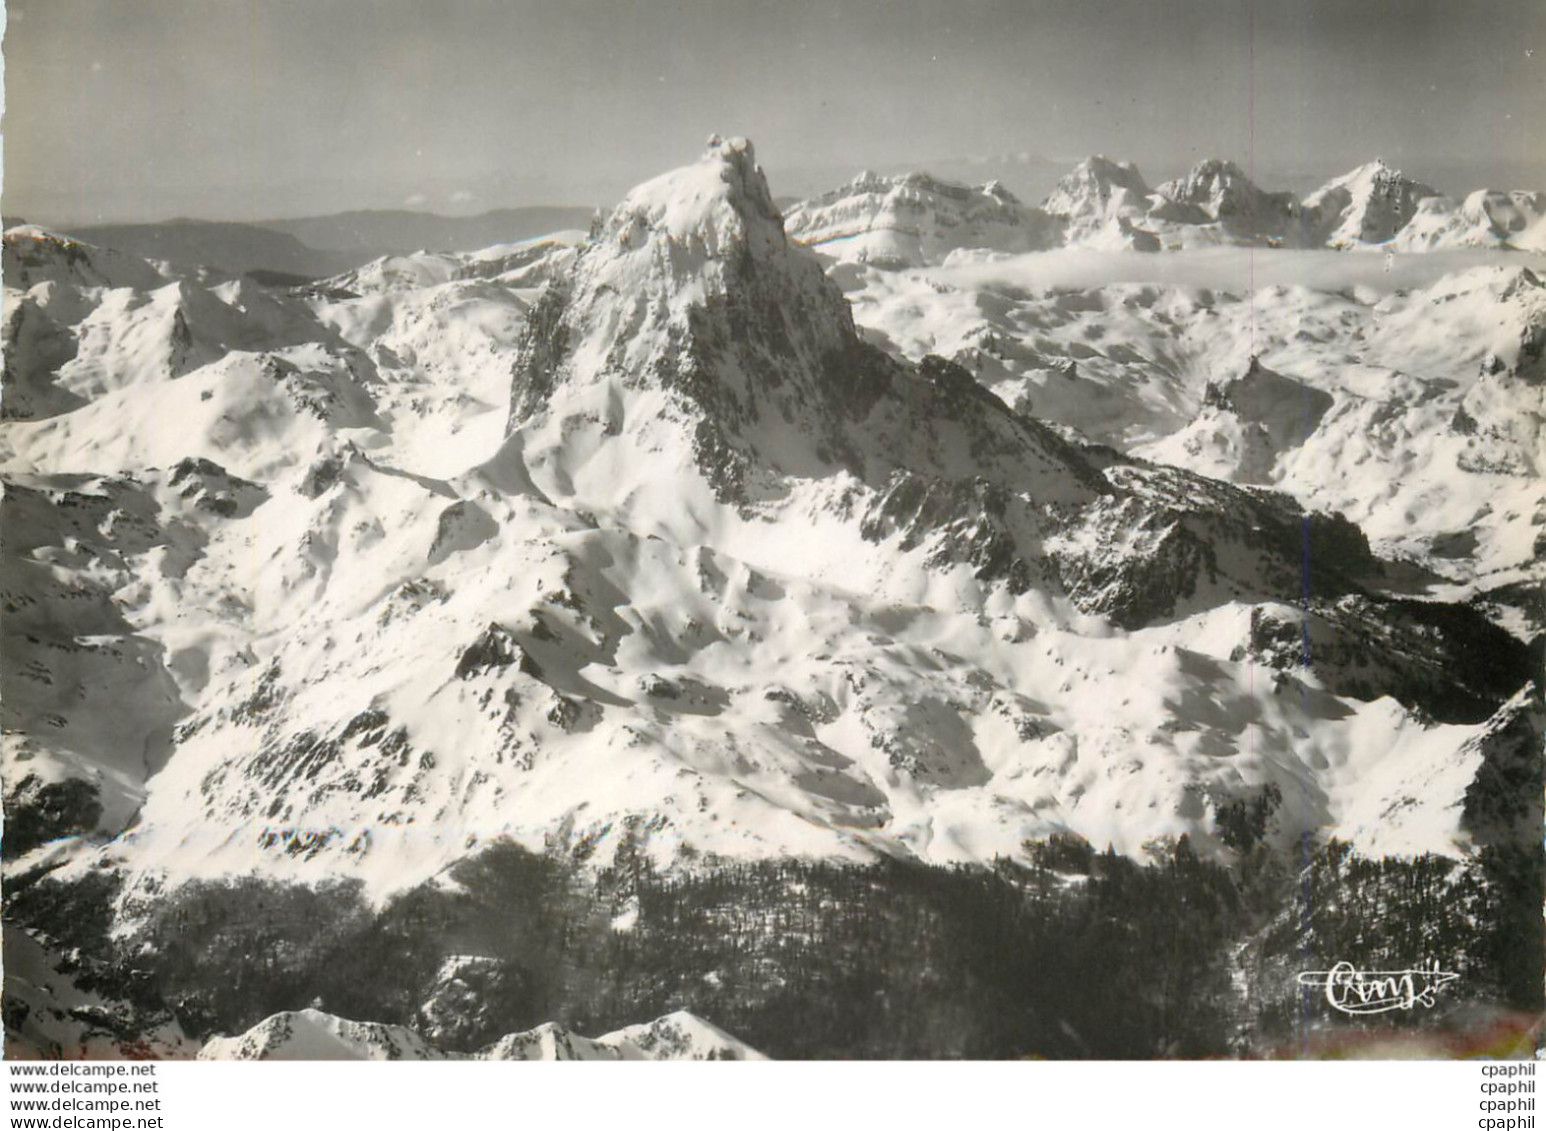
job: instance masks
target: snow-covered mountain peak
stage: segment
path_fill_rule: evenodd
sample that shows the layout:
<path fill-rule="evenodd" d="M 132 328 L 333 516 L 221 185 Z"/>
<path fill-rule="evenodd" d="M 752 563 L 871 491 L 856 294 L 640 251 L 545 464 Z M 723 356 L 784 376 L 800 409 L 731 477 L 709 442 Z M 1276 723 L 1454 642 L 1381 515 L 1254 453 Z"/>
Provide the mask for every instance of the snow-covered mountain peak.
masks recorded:
<path fill-rule="evenodd" d="M 724 139 L 714 134 L 697 162 L 651 179 L 630 190 L 603 226 L 603 236 L 625 249 L 641 246 L 652 235 L 663 236 L 714 255 L 736 244 L 766 247 L 783 243 L 783 222 L 749 140 L 742 138 Z"/>
<path fill-rule="evenodd" d="M 816 438 L 835 430 L 848 371 L 827 380 L 837 362 L 859 346 L 848 306 L 813 254 L 789 240 L 749 142 L 712 140 L 701 160 L 634 188 L 579 250 L 571 267 L 556 277 L 532 311 L 514 372 L 508 430 L 523 429 L 528 453 L 546 451 L 565 465 L 553 489 L 562 496 L 576 489 L 579 464 L 600 448 L 574 441 L 575 429 L 595 430 L 596 442 L 621 437 L 609 450 L 633 452 L 629 465 L 646 485 L 659 475 L 663 458 L 676 473 L 694 464 L 723 492 L 741 482 L 754 464 L 809 473 L 830 464 L 833 447 Z M 610 500 L 620 483 L 611 470 L 597 486 Z M 753 433 L 760 439 L 761 457 L 748 451 Z"/>
<path fill-rule="evenodd" d="M 1259 198 L 1265 196 L 1246 173 L 1234 162 L 1218 158 L 1209 158 L 1200 162 L 1183 177 L 1161 184 L 1157 190 L 1159 194 L 1177 203 L 1199 207 L 1213 219 L 1255 210 Z"/>
<path fill-rule="evenodd" d="M 1042 206 L 1046 212 L 1065 221 L 1069 242 L 1106 250 L 1128 249 L 1149 251 L 1160 249 L 1153 233 L 1140 226 L 1150 210 L 1151 190 L 1134 164 L 1096 155 L 1084 160 L 1059 182 Z"/>
<path fill-rule="evenodd" d="M 607 303 L 608 296 L 623 294 L 625 302 L 637 298 L 652 304 L 654 318 L 698 304 L 735 288 L 732 277 L 746 274 L 754 261 L 762 271 L 772 271 L 796 287 L 825 290 L 819 264 L 804 254 L 792 254 L 781 217 L 749 140 L 724 140 L 715 135 L 698 161 L 635 186 L 598 226 L 580 250 L 574 271 L 564 285 L 572 304 Z M 609 337 L 607 325 L 588 324 Z M 640 327 L 630 324 L 625 330 L 631 338 Z"/>
<path fill-rule="evenodd" d="M 1469 247 L 1546 251 L 1546 193 L 1479 190 L 1460 200 L 1445 197 L 1377 158 L 1333 179 L 1301 201 L 1296 193 L 1264 190 L 1237 161 L 1207 157 L 1183 175 L 1151 188 L 1133 163 L 1098 155 L 1084 159 L 1062 178 L 1038 208 L 1025 206 L 997 181 L 973 187 L 918 172 L 890 177 L 866 170 L 845 185 L 791 206 L 784 219 L 789 237 L 841 262 L 895 270 L 939 266 L 955 251 L 992 256 L 1070 247 L 1094 251 L 1145 251 L 1202 249 L 1221 245 L 1337 249 L 1386 245 L 1398 251 L 1427 251 Z M 849 286 L 857 276 L 839 273 Z"/>
<path fill-rule="evenodd" d="M 1166 184 L 1209 183 L 1243 181 L 1249 183 L 1250 179 L 1244 170 L 1235 162 L 1225 158 L 1211 157 L 1199 161 L 1187 175 Z"/>
<path fill-rule="evenodd" d="M 1062 178 L 1043 204 L 1043 208 L 1050 213 L 1075 218 L 1093 211 L 1105 213 L 1114 200 L 1124 201 L 1139 206 L 1151 191 L 1134 163 L 1113 160 L 1101 155 L 1094 155 L 1080 162 L 1069 174 Z"/>
<path fill-rule="evenodd" d="M 1383 157 L 1377 156 L 1370 161 L 1356 167 L 1343 177 L 1347 180 L 1361 179 L 1388 180 L 1403 178 L 1402 171 L 1386 162 Z"/>
<path fill-rule="evenodd" d="M 1414 199 L 1437 195 L 1437 190 L 1404 174 L 1401 170 L 1389 165 L 1383 159 L 1377 158 L 1330 182 L 1334 185 L 1343 185 L 1356 192 L 1366 192 L 1388 200 L 1410 197 Z"/>
<path fill-rule="evenodd" d="M 168 282 L 157 269 L 145 260 L 110 249 L 96 247 L 34 224 L 22 224 L 6 229 L 3 238 L 3 259 L 0 265 L 6 287 L 24 290 L 45 282 L 88 288 L 106 288 L 125 287 L 152 288 Z"/>
<path fill-rule="evenodd" d="M 1386 242 L 1396 235 L 1416 213 L 1421 200 L 1438 195 L 1437 190 L 1412 179 L 1377 158 L 1330 181 L 1304 199 L 1302 206 L 1304 230 L 1308 242 L 1343 248 Z"/>
<path fill-rule="evenodd" d="M 992 179 L 982 184 L 982 193 L 1008 201 L 1018 202 L 1018 198 L 1000 181 L 996 179 Z"/>
<path fill-rule="evenodd" d="M 1050 496 L 1088 495 L 1089 470 L 1030 422 L 1017 419 L 958 368 L 942 362 L 912 371 L 858 337 L 850 307 L 813 252 L 786 238 L 748 147 L 718 145 L 697 163 L 632 191 L 533 309 L 515 370 L 509 421 L 529 465 L 552 471 L 542 491 L 600 513 L 623 505 L 635 516 L 659 502 L 655 520 L 674 523 L 684 509 L 678 488 L 662 499 L 659 485 L 693 470 L 711 487 L 716 505 L 789 494 L 791 480 L 825 480 L 843 472 L 877 488 L 896 470 L 1001 481 L 1025 474 L 1023 445 L 1033 445 L 1058 469 L 1045 486 Z"/>
<path fill-rule="evenodd" d="M 1095 154 L 1086 158 L 1076 165 L 1072 175 L 1076 176 L 1093 177 L 1111 182 L 1143 185 L 1144 181 L 1134 162 L 1109 158 L 1102 154 Z"/>
<path fill-rule="evenodd" d="M 32 411 L 4 427 L 11 469 L 30 477 L 6 498 L 43 541 L 11 551 L 28 610 L 7 621 L 43 678 L 14 714 L 36 757 L 101 796 L 103 832 L 140 822 L 112 845 L 139 875 L 218 875 L 254 867 L 284 875 L 359 874 L 375 893 L 415 883 L 494 838 L 606 837 L 642 821 L 663 864 L 678 847 L 738 855 L 904 853 L 937 860 L 988 860 L 1056 827 L 1135 853 L 1153 836 L 1211 836 L 1207 797 L 1239 796 L 1272 782 L 1297 801 L 1285 822 L 1316 829 L 1336 818 L 1343 785 L 1290 793 L 1290 780 L 1322 780 L 1310 760 L 1286 770 L 1247 751 L 1306 731 L 1338 768 L 1348 748 L 1398 758 L 1400 740 L 1352 744 L 1345 713 L 1255 688 L 1247 657 L 1290 656 L 1281 608 L 1301 598 L 1304 531 L 1322 548 L 1315 578 L 1323 692 L 1363 703 L 1378 693 L 1469 725 L 1515 688 L 1513 661 L 1474 612 L 1453 617 L 1503 661 L 1457 690 L 1450 641 L 1425 642 L 1414 612 L 1358 595 L 1355 578 L 1378 567 L 1359 529 L 1274 495 L 1333 424 L 1362 439 L 1389 409 L 1363 394 L 1319 416 L 1317 358 L 1338 355 L 1368 328 L 1379 382 L 1406 386 L 1452 458 L 1491 458 L 1530 471 L 1536 433 L 1503 413 L 1520 400 L 1510 358 L 1540 356 L 1525 319 L 1498 330 L 1496 304 L 1447 302 L 1471 381 L 1486 343 L 1504 367 L 1464 407 L 1396 376 L 1442 340 L 1412 334 L 1440 296 L 1409 295 L 1376 312 L 1343 298 L 1292 307 L 1292 330 L 1270 331 L 1272 308 L 1132 286 L 1093 295 L 974 294 L 926 272 L 863 272 L 878 288 L 919 286 L 899 324 L 934 333 L 964 312 L 979 351 L 948 362 L 936 337 L 900 361 L 859 337 L 850 307 L 814 252 L 785 237 L 750 145 L 718 142 L 696 163 L 640 186 L 578 247 L 384 262 L 341 285 L 281 291 L 162 282 L 149 303 L 116 291 L 80 296 L 99 333 L 29 293 L 7 331 Z M 1197 416 L 1171 469 L 1072 444 L 1042 423 L 1076 397 L 1114 418 L 1126 410 L 1104 379 L 1130 370 L 1167 402 L 1168 434 Z M 1078 349 L 1015 410 L 984 386 L 1005 355 L 1045 369 L 1077 331 Z M 1398 671 L 1354 672 L 1355 643 L 1379 631 L 1412 641 Z M 1239 349 L 1263 325 L 1262 369 L 1242 375 Z M 1487 561 L 1517 562 L 1515 547 L 1482 542 Z M 945 183 L 900 178 L 895 200 Z M 1133 734 L 1155 734 L 1131 775 Z M 1152 721 L 1179 712 L 1189 727 L 1157 732 Z M 1126 167 L 1086 163 L 1093 183 Z M 82 707 L 69 688 L 105 687 Z M 1214 467 L 1244 490 L 1193 474 Z M 1194 700 L 1228 708 L 1191 718 Z M 130 742 L 119 705 L 137 708 Z"/>

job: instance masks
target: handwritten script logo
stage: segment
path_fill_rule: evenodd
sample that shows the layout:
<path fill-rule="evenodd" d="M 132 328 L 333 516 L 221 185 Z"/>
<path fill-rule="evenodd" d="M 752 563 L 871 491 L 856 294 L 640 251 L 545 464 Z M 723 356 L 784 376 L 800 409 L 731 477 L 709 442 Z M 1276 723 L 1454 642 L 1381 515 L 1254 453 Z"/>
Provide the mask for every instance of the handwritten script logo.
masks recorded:
<path fill-rule="evenodd" d="M 1409 1010 L 1418 1005 L 1429 1009 L 1435 1004 L 1437 992 L 1441 987 L 1458 978 L 1458 974 L 1441 971 L 1437 965 L 1396 971 L 1360 971 L 1350 962 L 1339 962 L 1329 970 L 1299 973 L 1297 980 L 1301 986 L 1322 988 L 1328 1005 L 1344 1013 L 1358 1015 L 1381 1013 L 1398 1009 Z"/>

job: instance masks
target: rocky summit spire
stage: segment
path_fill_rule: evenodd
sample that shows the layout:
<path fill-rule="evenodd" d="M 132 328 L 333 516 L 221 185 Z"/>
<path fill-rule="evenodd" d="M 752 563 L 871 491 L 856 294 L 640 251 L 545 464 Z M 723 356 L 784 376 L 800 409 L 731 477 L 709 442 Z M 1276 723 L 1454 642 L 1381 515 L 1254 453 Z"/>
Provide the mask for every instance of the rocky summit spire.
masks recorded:
<path fill-rule="evenodd" d="M 697 163 L 650 180 L 632 190 L 613 214 L 613 221 L 650 226 L 679 239 L 763 239 L 772 247 L 783 244 L 782 220 L 756 157 L 753 144 L 745 138 L 725 138 L 712 134 Z"/>
<path fill-rule="evenodd" d="M 783 321 L 781 337 L 790 351 L 839 349 L 854 330 L 845 304 L 814 258 L 790 244 L 750 141 L 712 136 L 699 161 L 636 186 L 597 227 L 567 274 L 557 280 L 535 309 L 516 369 L 510 428 L 543 411 L 556 383 L 622 372 L 660 377 L 663 354 L 679 351 L 703 324 L 692 312 L 721 308 L 745 320 L 747 302 L 757 306 L 762 320 Z"/>
<path fill-rule="evenodd" d="M 916 371 L 861 340 L 844 296 L 812 252 L 789 239 L 748 141 L 713 139 L 698 162 L 644 183 L 628 194 L 533 309 L 514 373 L 508 432 L 519 433 L 529 467 L 558 469 L 546 485 L 564 497 L 613 497 L 619 464 L 646 476 L 639 493 L 693 465 L 720 501 L 738 503 L 786 477 L 822 478 L 840 470 L 874 484 L 898 470 L 1011 481 L 1034 469 L 1045 472 L 1051 494 L 1091 497 L 1090 471 L 1044 428 L 1017 417 L 960 370 L 944 363 Z"/>
<path fill-rule="evenodd" d="M 761 462 L 780 472 L 807 473 L 850 460 L 838 421 L 873 404 L 875 375 L 888 373 L 896 364 L 861 344 L 842 294 L 812 254 L 789 240 L 750 142 L 714 136 L 697 162 L 638 185 L 597 228 L 568 273 L 556 280 L 534 307 L 515 367 L 508 430 L 537 434 L 567 418 L 569 433 L 598 420 L 608 437 L 630 436 L 646 450 L 658 452 L 672 446 L 661 437 L 660 410 L 690 427 L 694 459 L 719 493 L 734 495 L 751 465 Z"/>

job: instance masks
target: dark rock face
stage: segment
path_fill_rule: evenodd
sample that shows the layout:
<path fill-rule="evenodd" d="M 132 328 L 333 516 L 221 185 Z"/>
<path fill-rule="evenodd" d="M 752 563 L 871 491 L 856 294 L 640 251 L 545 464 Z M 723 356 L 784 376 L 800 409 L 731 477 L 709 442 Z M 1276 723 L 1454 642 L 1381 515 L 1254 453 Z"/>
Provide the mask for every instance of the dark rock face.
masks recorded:
<path fill-rule="evenodd" d="M 458 679 L 466 680 L 491 671 L 512 667 L 535 678 L 540 678 L 540 668 L 527 654 L 510 631 L 501 625 L 492 624 L 462 653 L 454 673 Z"/>
<path fill-rule="evenodd" d="M 48 278 L 50 271 L 61 271 L 76 275 L 92 283 L 101 281 L 93 265 L 91 250 L 87 245 L 48 233 L 18 233 L 8 233 L 4 241 L 4 272 L 9 286 L 25 289 Z"/>
<path fill-rule="evenodd" d="M 1106 470 L 1114 492 L 1061 525 L 1059 536 L 1049 541 L 1048 550 L 1066 591 L 1081 611 L 1108 616 L 1121 628 L 1136 628 L 1194 606 L 1207 607 L 1227 599 L 1301 601 L 1309 594 L 1332 597 L 1361 590 L 1357 579 L 1379 568 L 1360 529 L 1339 515 L 1305 514 L 1291 499 L 1271 492 L 1236 487 L 1177 469 L 1122 461 Z"/>
<path fill-rule="evenodd" d="M 1292 616 L 1260 608 L 1253 609 L 1248 641 L 1235 654 L 1283 671 L 1308 667 L 1332 693 L 1370 701 L 1386 695 L 1441 722 L 1476 724 L 1488 718 L 1498 706 L 1531 677 L 1532 663 L 1529 648 L 1470 608 L 1352 594 L 1335 601 L 1315 600 Z"/>
<path fill-rule="evenodd" d="M 1209 382 L 1204 390 L 1203 404 L 1235 414 L 1244 421 L 1258 424 L 1266 433 L 1275 451 L 1282 452 L 1298 446 L 1315 430 L 1334 404 L 1332 395 L 1296 379 L 1263 367 L 1253 355 L 1245 373 L 1225 382 Z"/>
<path fill-rule="evenodd" d="M 723 503 L 744 505 L 753 483 L 786 477 L 821 478 L 843 470 L 878 489 L 895 470 L 967 480 L 980 475 L 1009 488 L 1031 468 L 1071 483 L 1087 498 L 1105 489 L 1069 446 L 1040 424 L 1018 417 L 954 364 L 934 357 L 912 368 L 859 338 L 848 304 L 812 254 L 790 243 L 750 149 L 718 144 L 700 169 L 718 173 L 720 198 L 688 226 L 647 199 L 624 202 L 579 251 L 566 274 L 553 282 L 533 309 L 514 370 L 509 432 L 563 408 L 564 385 L 607 383 L 620 390 L 659 389 L 669 392 L 699 470 Z M 608 436 L 620 425 L 611 419 L 602 426 Z"/>
<path fill-rule="evenodd" d="M 1037 579 L 1047 580 L 1047 571 L 1021 553 L 1017 531 L 1034 531 L 1038 519 L 1024 499 L 982 479 L 952 481 L 897 472 L 863 515 L 860 530 L 865 539 L 876 542 L 900 533 L 898 548 L 905 552 L 928 545 L 927 564 L 938 569 L 962 562 L 973 567 L 974 576 L 983 583 L 1004 581 L 1015 594 L 1027 591 Z"/>
<path fill-rule="evenodd" d="M 3 369 L 0 376 L 0 419 L 9 420 L 41 419 L 70 411 L 86 403 L 85 399 L 60 387 L 55 380 L 59 370 L 78 355 L 79 343 L 73 333 L 40 308 L 30 296 L 23 296 L 8 306 L 5 318 Z"/>
<path fill-rule="evenodd" d="M 196 508 L 227 518 L 245 517 L 269 498 L 268 492 L 261 486 L 231 474 L 224 468 L 210 460 L 189 458 L 180 461 L 173 469 L 168 481 L 171 486 L 179 487 L 181 497 L 192 502 Z"/>
<path fill-rule="evenodd" d="M 332 488 L 341 478 L 348 464 L 347 456 L 340 454 L 325 457 L 319 460 L 309 468 L 299 487 L 301 494 L 308 498 L 318 498 Z"/>
<path fill-rule="evenodd" d="M 1461 823 L 1479 844 L 1517 844 L 1531 846 L 1538 852 L 1543 822 L 1543 791 L 1546 787 L 1546 761 L 1543 757 L 1543 736 L 1546 732 L 1546 710 L 1539 682 L 1532 682 L 1493 716 L 1482 733 L 1467 746 L 1482 753 L 1482 763 L 1465 795 Z"/>
<path fill-rule="evenodd" d="M 553 283 L 544 290 L 529 312 L 513 374 L 510 428 L 537 412 L 550 394 L 557 376 L 558 366 L 568 347 L 568 329 L 562 320 L 567 301 L 567 291 L 561 284 Z"/>
<path fill-rule="evenodd" d="M 0 855 L 7 859 L 13 859 L 41 845 L 62 837 L 85 834 L 95 830 L 103 811 L 95 785 L 77 778 L 45 783 L 34 774 L 28 774 L 4 795 L 5 828 L 0 845 Z"/>
<path fill-rule="evenodd" d="M 1196 594 L 1200 581 L 1216 582 L 1219 573 L 1210 547 L 1187 528 L 1183 514 L 1131 496 L 1104 501 L 1086 512 L 1078 548 L 1055 549 L 1052 558 L 1063 587 L 1080 611 L 1105 616 L 1120 627 L 1134 629 L 1175 613 L 1180 603 Z"/>

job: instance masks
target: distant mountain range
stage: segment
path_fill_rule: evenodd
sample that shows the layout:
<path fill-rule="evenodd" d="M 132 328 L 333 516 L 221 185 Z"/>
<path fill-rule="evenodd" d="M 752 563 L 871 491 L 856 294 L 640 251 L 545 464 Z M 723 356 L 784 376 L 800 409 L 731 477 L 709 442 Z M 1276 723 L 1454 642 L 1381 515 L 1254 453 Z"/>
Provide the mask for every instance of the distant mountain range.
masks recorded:
<path fill-rule="evenodd" d="M 787 208 L 786 225 L 791 236 L 833 258 L 882 266 L 919 266 L 936 262 L 957 249 L 1007 254 L 1072 246 L 1093 250 L 1154 252 L 1216 246 L 1244 246 L 1349 249 L 1379 247 L 1405 252 L 1468 248 L 1546 250 L 1546 192 L 1477 190 L 1459 202 L 1377 160 L 1335 178 L 1300 200 L 1291 192 L 1265 192 L 1235 163 L 1218 159 L 1203 160 L 1184 176 L 1151 188 L 1134 164 L 1095 155 L 1079 163 L 1036 208 L 1022 203 L 997 180 L 972 188 L 921 174 L 887 177 L 865 172 L 843 187 Z"/>
<path fill-rule="evenodd" d="M 344 253 L 371 258 L 384 254 L 400 254 L 420 250 L 445 251 L 468 251 L 570 229 L 587 228 L 596 210 L 585 206 L 537 206 L 499 209 L 472 216 L 448 216 L 405 210 L 359 210 L 318 217 L 263 222 L 258 227 L 288 235 L 319 251 Z"/>
<path fill-rule="evenodd" d="M 1049 166 L 1042 157 L 1013 156 L 938 163 L 931 173 L 860 174 L 839 188 L 805 198 L 778 197 L 791 236 L 833 257 L 896 266 L 936 262 L 958 247 L 1010 253 L 1074 246 L 1100 250 L 1154 251 L 1222 245 L 1352 248 L 1382 246 L 1406 253 L 1468 246 L 1546 250 L 1546 193 L 1480 189 L 1458 201 L 1376 160 L 1331 180 L 1301 199 L 1295 193 L 1263 191 L 1234 162 L 1210 157 L 1183 176 L 1151 188 L 1133 164 L 1094 155 L 1063 176 L 1039 206 L 1025 205 L 996 175 L 975 186 L 956 179 Z M 465 252 L 589 226 L 595 211 L 587 206 L 537 206 L 493 210 L 476 216 L 447 216 L 407 210 L 356 210 L 331 215 L 245 223 L 176 219 L 162 222 L 64 227 L 77 240 L 189 270 L 200 267 L 282 283 L 330 277 L 383 257 L 419 252 Z"/>
<path fill-rule="evenodd" d="M 475 216 L 447 216 L 411 211 L 352 211 L 325 216 L 246 223 L 176 219 L 162 222 L 85 226 L 66 229 L 82 241 L 149 259 L 168 261 L 181 268 L 204 266 L 235 274 L 257 273 L 311 279 L 336 275 L 382 257 L 421 251 L 469 251 L 567 229 L 586 228 L 593 210 L 579 206 L 540 206 L 494 210 Z"/>

